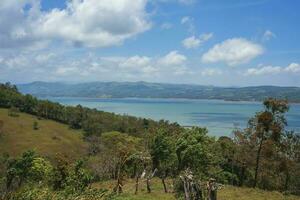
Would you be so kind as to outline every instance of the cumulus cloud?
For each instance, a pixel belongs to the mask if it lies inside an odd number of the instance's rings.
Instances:
[[[249,68],[245,73],[245,75],[249,76],[264,75],[271,75],[285,73],[296,73],[300,72],[300,64],[296,63],[292,63],[285,67],[277,66],[262,66],[255,68]]]
[[[262,39],[264,40],[262,41],[268,41],[272,39],[272,38],[276,38],[276,35],[272,32],[270,30],[266,30],[263,35]]]
[[[151,58],[144,56],[136,56],[138,55],[131,57],[127,59],[121,63],[120,62],[120,67],[127,68],[143,67],[149,65],[151,60]]]
[[[146,10],[147,0],[136,0],[134,4],[129,0],[86,0],[82,1],[78,0],[69,0],[65,9],[53,9],[49,11],[45,11],[41,12],[40,5],[38,0],[3,0],[0,5],[0,40],[2,48],[20,46],[25,46],[37,41],[58,40],[62,40],[74,45],[92,47],[104,47],[122,44],[125,40],[150,29],[151,24],[148,19],[148,15]]]
[[[272,74],[276,74],[281,72],[282,70],[282,68],[278,66],[264,66],[260,68],[250,68],[246,71],[246,75],[259,75]]]
[[[300,72],[300,64],[296,63],[292,63],[284,69],[285,71],[295,73]]]
[[[32,46],[37,46],[39,42],[39,38],[34,34],[34,30],[32,25],[33,19],[40,17],[40,5],[38,1],[32,0],[24,0],[20,1],[16,0],[1,0],[0,7],[0,48],[15,48],[21,46],[25,47]],[[26,11],[23,9],[27,7]]]
[[[192,70],[186,66],[186,62],[187,58],[183,55],[176,51],[172,51],[164,55],[156,57],[152,57],[136,55],[128,57],[100,57],[92,53],[66,57],[64,53],[43,52],[33,52],[29,51],[24,53],[20,53],[15,55],[0,55],[0,61],[2,78],[13,81],[17,80],[18,82],[42,80],[49,81],[71,81],[90,80],[103,80],[110,81],[114,80],[125,81],[136,81],[141,80],[156,81],[168,79],[169,80],[182,75],[190,74]]]
[[[210,63],[223,62],[230,66],[234,66],[240,64],[247,63],[253,59],[260,55],[264,53],[263,47],[260,45],[250,41],[243,38],[232,38],[234,39],[230,39],[226,40],[219,44],[217,44],[212,48],[208,50],[209,51],[202,55],[202,61],[205,63]]]
[[[172,51],[160,59],[158,60],[160,61],[158,61],[160,65],[167,66],[169,66],[176,65],[174,66],[178,65],[177,66],[182,64],[186,61],[186,57],[184,55],[180,54],[176,51]]]
[[[187,38],[182,41],[182,45],[187,49],[189,49],[196,48],[200,46],[207,41],[213,37],[213,33],[204,33],[206,34],[202,34],[198,37],[192,36]]]

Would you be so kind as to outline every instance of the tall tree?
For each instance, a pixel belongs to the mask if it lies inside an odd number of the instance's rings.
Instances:
[[[176,153],[175,148],[175,143],[170,136],[168,138],[168,134],[165,130],[161,129],[156,133],[156,134],[150,146],[150,152],[152,159],[153,164],[153,168],[158,170],[158,174],[162,181],[163,186],[166,193],[168,192],[165,182],[165,180],[169,173],[170,173],[176,169],[177,161]]]
[[[265,141],[270,140],[276,142],[280,142],[282,136],[284,132],[284,129],[287,124],[284,114],[289,110],[288,102],[285,100],[280,100],[269,98],[264,101],[264,111],[257,113],[255,117],[250,120],[248,124],[249,125],[247,130],[251,137],[256,141],[257,147],[255,170],[254,184],[253,187],[257,186],[259,172],[260,168],[261,156]]]

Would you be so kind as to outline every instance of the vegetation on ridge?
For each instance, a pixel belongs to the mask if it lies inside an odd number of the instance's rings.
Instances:
[[[291,102],[300,102],[300,87],[285,87],[269,86],[237,87],[224,87],[204,86],[198,85],[176,84],[153,83],[141,82],[95,82],[74,84],[43,82],[32,82],[34,83],[21,84],[16,87],[23,93],[41,97],[90,97],[97,98],[101,97],[106,98],[126,98],[130,97],[137,98],[175,98],[198,99],[214,99],[238,101],[262,101],[270,97],[281,99],[287,99]]]

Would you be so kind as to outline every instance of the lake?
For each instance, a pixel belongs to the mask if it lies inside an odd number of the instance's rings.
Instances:
[[[56,98],[46,98],[52,101],[58,102],[65,105],[80,105],[105,111],[141,117],[149,118],[157,120],[164,119],[173,122],[177,122],[181,125],[186,126],[202,126],[208,128],[210,135],[220,136],[225,135],[230,136],[234,127],[243,128],[246,126],[248,119],[263,108],[260,102],[236,102],[217,100],[199,100],[177,99],[152,99],[132,98],[110,99],[86,98],[68,98],[64,97],[60,98],[54,97]],[[300,104],[292,104],[288,113],[287,112],[288,129],[300,132]]]

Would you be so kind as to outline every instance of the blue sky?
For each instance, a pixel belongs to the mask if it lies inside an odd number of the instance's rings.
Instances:
[[[0,82],[9,81],[16,83],[24,83],[34,81],[56,81],[77,82],[100,81],[139,81],[198,84],[224,86],[272,85],[289,86],[300,86],[300,28],[299,24],[300,14],[300,2],[293,0],[174,0],[71,0],[67,1],[59,0],[1,0],[0,5]]]

